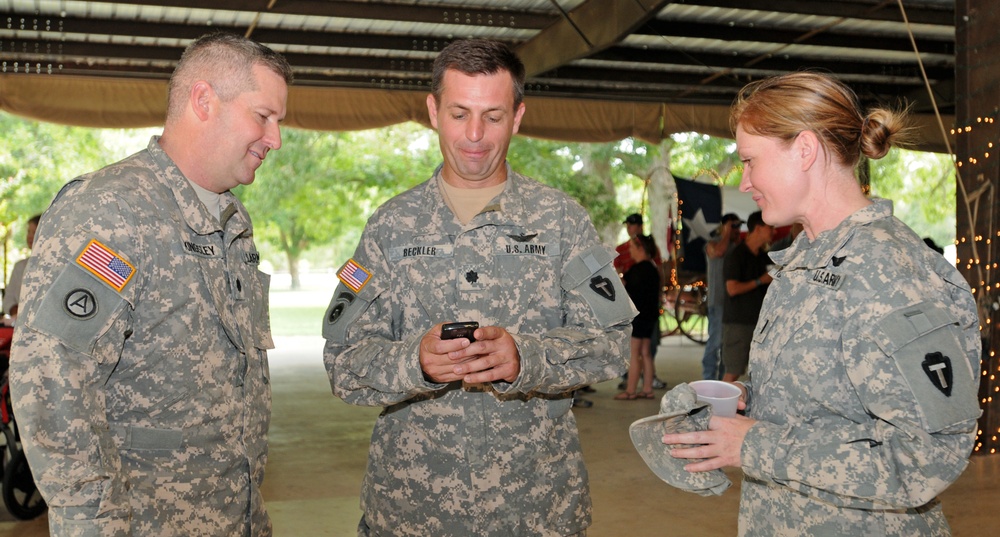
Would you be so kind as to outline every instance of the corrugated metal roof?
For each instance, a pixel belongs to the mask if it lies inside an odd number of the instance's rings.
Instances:
[[[419,88],[428,82],[430,63],[437,51],[453,39],[472,36],[504,40],[520,50],[530,73],[528,93],[604,99],[729,104],[738,88],[752,79],[805,68],[825,69],[852,84],[865,99],[922,101],[925,86],[909,39],[912,31],[932,85],[939,89],[939,104],[947,110],[953,93],[955,38],[953,0],[912,0],[905,3],[911,25],[906,25],[895,0],[693,0],[681,2],[645,1],[649,13],[638,12],[635,0],[407,0],[275,1],[268,10],[268,0],[241,1],[153,0],[148,1],[0,0],[0,69],[4,72],[166,78],[187,42],[210,30],[223,29],[249,35],[287,55],[295,70],[296,84],[388,88]]]

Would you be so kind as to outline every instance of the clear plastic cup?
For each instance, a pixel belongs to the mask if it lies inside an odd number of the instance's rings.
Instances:
[[[737,404],[742,391],[739,387],[731,383],[714,380],[701,380],[688,383],[696,393],[698,402],[711,404],[713,411],[713,415],[725,417],[731,417],[736,415],[737,411]]]

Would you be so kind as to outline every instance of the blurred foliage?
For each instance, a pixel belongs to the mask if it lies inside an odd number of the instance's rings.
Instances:
[[[339,266],[352,254],[368,216],[384,201],[428,178],[434,169],[433,153],[426,150],[430,132],[416,124],[408,123],[375,130],[347,132],[322,132],[288,128],[282,129],[282,149],[269,153],[265,162],[257,171],[254,183],[248,187],[241,186],[234,190],[247,207],[255,223],[257,236],[280,252],[285,259],[279,266],[288,267],[292,277],[292,288],[300,288],[298,273],[299,263],[308,250],[322,246],[331,253],[325,261],[332,266]]]
[[[80,128],[37,122],[0,112],[0,187],[0,235],[3,239],[4,264],[0,262],[0,269],[10,270],[14,261],[29,254],[25,243],[25,224],[29,218],[44,211],[60,188],[71,179],[125,157],[118,142],[121,138],[149,137],[146,132],[135,130]],[[0,274],[5,282],[7,274]]]
[[[253,217],[263,258],[278,269],[336,269],[353,253],[369,215],[387,199],[428,179],[441,160],[436,133],[417,124],[409,123],[373,130],[349,132],[323,132],[284,128],[282,150],[269,153],[252,186],[235,189]],[[514,136],[507,156],[515,170],[568,193],[586,207],[603,238],[620,232],[623,215],[640,210],[647,203],[668,203],[673,200],[649,200],[644,197],[646,186],[664,151],[670,151],[669,172],[674,176],[738,186],[741,172],[733,140],[683,132],[658,145],[632,139],[600,144],[571,143]],[[43,210],[66,181],[143,149],[154,130],[90,129],[41,123],[0,113],[0,216],[0,230],[10,248],[8,261],[24,256],[23,222]],[[896,150],[872,165],[872,194],[894,200],[896,214],[919,233],[945,246],[955,239],[956,180],[950,159],[944,155]]]
[[[871,162],[871,189],[872,195],[893,200],[894,214],[912,228],[920,237],[931,237],[939,245],[943,247],[954,243],[956,234],[956,177],[954,165],[948,155],[893,149],[884,158]]]
[[[734,140],[714,137],[697,133],[681,133],[673,136],[674,144],[671,151],[670,168],[675,177],[708,182],[709,178],[721,185],[738,186],[741,177],[742,166],[736,153],[736,145]]]
[[[513,170],[567,193],[586,207],[596,227],[621,220],[620,211],[613,188],[609,188],[609,182],[616,178],[620,181],[626,172],[608,165],[609,159],[615,152],[614,144],[587,144],[535,139],[518,136],[512,140],[507,156]],[[594,170],[603,163],[604,169]]]

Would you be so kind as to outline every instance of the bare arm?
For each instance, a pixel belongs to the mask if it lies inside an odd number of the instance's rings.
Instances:
[[[705,247],[706,253],[709,257],[715,259],[724,257],[730,245],[732,237],[732,227],[727,225],[722,227],[720,237],[713,241],[708,242]]]
[[[732,297],[750,292],[762,285],[768,285],[774,280],[769,274],[765,273],[760,277],[754,280],[745,281],[733,280],[726,280],[726,290],[728,295]]]

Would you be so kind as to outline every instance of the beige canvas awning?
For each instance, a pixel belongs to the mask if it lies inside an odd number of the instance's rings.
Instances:
[[[91,77],[0,73],[0,110],[41,121],[96,128],[135,128],[161,125],[165,115],[167,84],[165,80],[138,80]],[[519,132],[526,136],[577,142],[607,142],[632,137],[656,144],[673,133],[692,131],[719,137],[732,137],[728,122],[728,107],[717,105],[674,104],[546,97],[526,97],[527,110]],[[293,85],[290,89],[285,125],[305,129],[338,131],[377,128],[414,120],[429,127],[424,93],[420,91],[355,89]],[[918,149],[945,153],[941,130],[932,116],[917,116],[921,136]],[[951,125],[952,117],[945,117],[945,125]]]

